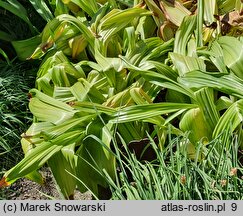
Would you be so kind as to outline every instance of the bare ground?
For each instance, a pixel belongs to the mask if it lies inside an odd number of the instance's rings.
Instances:
[[[8,200],[48,200],[52,199],[57,200],[63,199],[62,197],[59,193],[51,172],[48,168],[43,168],[41,171],[42,175],[45,177],[46,183],[45,185],[40,185],[32,181],[25,178],[20,179],[14,183],[9,187],[4,189],[4,197]],[[76,200],[88,200],[92,199],[92,195],[88,192],[84,193],[80,193],[79,191],[75,191],[74,198]]]

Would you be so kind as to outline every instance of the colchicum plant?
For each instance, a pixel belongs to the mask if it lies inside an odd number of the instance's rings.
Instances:
[[[240,0],[196,1],[168,1],[164,0],[144,1],[100,1],[59,0],[48,2],[54,15],[50,15],[48,22],[41,34],[37,36],[39,43],[33,52],[19,52],[29,45],[31,39],[15,43],[16,52],[21,54],[20,58],[42,59],[36,80],[36,87],[29,92],[29,108],[33,115],[33,124],[22,136],[21,144],[25,155],[24,159],[11,169],[5,173],[0,183],[1,186],[8,186],[19,178],[27,177],[42,184],[43,180],[37,170],[47,163],[51,169],[57,183],[66,199],[72,199],[75,188],[78,187],[81,192],[90,190],[96,199],[110,199],[110,185],[117,177],[117,155],[114,150],[114,145],[127,145],[135,140],[143,140],[149,134],[155,134],[150,145],[155,145],[162,151],[167,148],[168,134],[175,136],[189,135],[181,144],[181,148],[186,149],[187,157],[203,164],[206,156],[203,150],[198,151],[198,146],[203,143],[203,148],[210,150],[210,141],[217,139],[221,140],[215,147],[217,152],[231,150],[234,143],[232,134],[236,135],[239,145],[236,150],[243,148],[242,137],[243,83],[243,48],[242,25],[236,21],[241,18],[242,4]],[[235,16],[227,22],[225,13]],[[209,198],[198,194],[197,198]],[[193,168],[199,172],[199,165]],[[190,198],[186,192],[185,197]]]

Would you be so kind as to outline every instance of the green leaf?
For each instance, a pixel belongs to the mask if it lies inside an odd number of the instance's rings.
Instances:
[[[84,10],[90,17],[94,16],[95,14],[98,10],[98,5],[96,1],[94,0],[70,0],[74,3]]]
[[[191,12],[184,7],[181,2],[176,0],[174,1],[161,0],[159,3],[161,8],[163,12],[170,21],[176,25],[179,26],[182,24],[183,19],[187,16],[191,14]]]
[[[11,63],[6,53],[0,48],[0,53],[5,59],[9,66]]]
[[[23,20],[28,24],[30,29],[33,34],[38,33],[38,30],[32,24],[30,20],[29,19],[28,14],[25,8],[16,0],[11,0],[3,1],[1,0],[0,3],[0,7],[2,7],[12,13],[17,16]]]
[[[218,2],[218,6],[221,14],[224,14],[229,12],[233,10],[235,6],[236,0],[221,0],[219,1]]]
[[[35,9],[46,22],[48,22],[52,20],[54,18],[50,10],[46,4],[44,0],[29,0]]]
[[[76,130],[78,131],[74,131],[63,134],[56,138],[50,141],[44,142],[40,145],[39,145],[35,148],[23,159],[15,166],[4,174],[5,181],[11,183],[15,181],[19,178],[23,177],[27,175],[33,171],[38,169],[44,165],[54,154],[58,152],[65,146],[69,145],[78,141],[80,141],[84,134],[79,131],[81,130]]]
[[[138,121],[147,120],[147,119],[155,116],[159,116],[165,114],[176,112],[180,110],[185,110],[198,107],[197,106],[197,105],[192,104],[172,103],[159,103],[155,104],[137,105],[120,109],[116,114],[113,114],[113,118],[109,121],[115,123],[120,123],[134,121]]]
[[[191,71],[197,70],[206,71],[206,66],[204,62],[204,60],[199,58],[182,55],[175,53],[169,53],[169,55],[174,65],[178,72],[180,77],[184,76],[187,73]]]
[[[210,88],[203,88],[195,92],[197,102],[199,105],[203,115],[204,119],[206,123],[207,128],[212,132],[218,122],[220,115],[219,117],[219,112],[217,111],[216,106],[214,102],[214,96],[215,98],[214,91],[214,90]]]
[[[243,45],[242,41],[241,41],[236,38],[228,36],[223,36],[225,37],[219,37],[219,39],[213,42],[211,48],[210,46],[210,51],[211,51],[216,54],[215,55],[219,56],[223,56],[224,61],[228,68],[229,67],[230,68],[232,72],[240,78],[243,78],[242,68],[243,66]]]
[[[111,139],[109,137],[107,140],[107,132],[112,134],[112,128],[107,125],[108,129],[100,119],[96,119],[91,122],[87,129],[88,136],[84,139],[82,144],[77,152],[78,158],[78,163],[77,176],[83,183],[83,185],[78,184],[81,190],[82,190],[84,186],[89,188],[95,195],[102,199],[108,198],[106,192],[109,191],[107,183],[104,177],[103,170],[107,170],[105,171],[108,172],[112,179],[115,179],[115,160],[114,153],[110,149],[110,143]]]
[[[187,16],[184,18],[182,23],[178,29],[175,36],[175,40],[174,45],[175,43],[174,49],[174,53],[182,54],[183,55],[187,55],[187,48],[188,42],[192,36],[194,29],[195,31],[197,18],[194,14],[193,16]]]
[[[67,14],[63,14],[59,16],[58,15],[57,20],[62,21],[64,21],[70,23],[76,27],[79,31],[83,33],[83,35],[87,41],[88,41],[92,48],[94,47],[94,35],[89,28],[85,25],[81,19],[82,18],[77,17],[77,18]]]
[[[195,98],[193,91],[186,86],[179,83],[173,80],[172,80],[165,76],[161,74],[151,71],[140,71],[141,76],[145,78],[145,80],[146,80],[154,84],[159,86],[177,91],[188,96],[192,99],[196,99]]]
[[[73,107],[81,113],[99,114],[104,113],[108,115],[111,115],[115,113],[116,111],[116,109],[102,105],[90,102],[80,102],[78,101],[73,103]]]
[[[242,114],[243,106],[243,101],[242,99],[232,104],[220,118],[217,124],[213,133],[213,137],[215,138],[217,137],[223,132],[227,130],[230,130],[230,133],[233,133],[238,126],[242,123],[243,119],[243,112]]]
[[[40,43],[41,43],[41,39],[40,35],[38,35],[31,38],[23,40],[17,41],[11,41],[11,43],[13,46],[16,52],[19,59],[23,61],[28,59],[30,58],[32,54]]]
[[[48,122],[39,122],[37,123],[32,123],[32,124],[28,129],[26,132],[21,135],[22,139],[21,138],[21,143],[24,154],[27,155],[32,151],[34,147],[44,141],[43,137],[39,135],[44,130],[48,130],[46,129],[51,128],[54,126],[52,123]]]
[[[197,19],[196,36],[196,41],[197,47],[202,47],[203,45],[203,39],[202,34],[203,30],[203,26],[204,18],[203,20],[204,11],[204,7],[205,3],[204,2],[206,1],[202,0],[198,0],[197,7]]]
[[[189,137],[190,142],[194,145],[203,138],[207,140],[204,141],[208,142],[211,138],[212,134],[212,132],[208,126],[206,120],[202,111],[200,108],[195,108],[188,111],[187,111],[181,120],[179,125],[180,129],[184,132],[188,132],[190,133],[188,137]]]
[[[48,164],[50,167],[54,177],[62,193],[66,199],[73,199],[74,193],[75,188],[76,190],[76,183],[77,185],[76,179],[72,175],[76,176],[77,157],[74,150],[75,148],[75,144],[71,144],[62,148],[61,151],[60,151],[55,154],[48,160]]]
[[[76,82],[70,89],[72,93],[75,97],[77,101],[90,101],[96,103],[101,103],[105,101],[105,98],[96,87],[88,82],[84,79],[79,79],[79,82]]]
[[[14,36],[10,34],[0,30],[0,39],[6,41],[12,41],[16,38]]]
[[[25,178],[27,178],[38,183],[38,184],[42,185],[46,182],[45,181],[42,175],[37,171],[34,171],[25,176]]]
[[[178,78],[179,83],[188,88],[199,89],[205,87],[209,87],[213,88],[230,95],[235,96],[239,98],[243,98],[243,81],[236,76],[232,74],[231,75],[215,76],[205,73],[198,71],[194,71],[188,73],[183,77]]]
[[[51,97],[42,93],[35,89],[33,89],[29,92],[32,96],[31,101],[30,99],[29,107],[34,116],[40,121],[44,121],[51,122],[55,124],[62,122],[63,122],[69,119],[73,116],[75,112],[73,108],[72,108],[66,104]],[[45,112],[42,111],[45,110]]]
[[[99,24],[98,31],[98,35],[101,36],[104,42],[108,41],[109,38],[122,29],[126,26],[135,18],[146,15],[151,15],[151,12],[141,8],[130,8],[128,9],[122,10],[114,9],[101,19],[100,26]],[[114,24],[115,22],[115,26],[114,28]]]
[[[215,20],[214,15],[217,14],[218,14],[217,9],[217,0],[211,0],[209,1],[203,1],[203,5],[204,9],[203,10],[204,14],[202,15],[204,15],[204,19],[205,23],[207,26],[211,25],[214,21]]]

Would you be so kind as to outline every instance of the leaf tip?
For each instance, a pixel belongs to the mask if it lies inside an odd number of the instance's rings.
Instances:
[[[6,177],[3,177],[0,181],[0,188],[6,187],[10,185],[10,183],[6,181]]]

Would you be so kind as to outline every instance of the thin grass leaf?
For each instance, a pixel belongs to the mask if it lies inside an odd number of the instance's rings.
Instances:
[[[11,63],[7,55],[4,51],[4,49],[3,51],[0,47],[0,53],[5,59],[8,65],[11,65]]]

